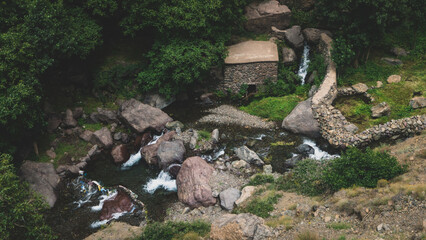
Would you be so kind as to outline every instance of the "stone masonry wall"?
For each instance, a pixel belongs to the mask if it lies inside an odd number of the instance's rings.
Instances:
[[[234,92],[238,92],[243,84],[252,85],[262,85],[266,79],[270,78],[272,81],[276,81],[277,78],[278,64],[277,62],[258,62],[254,63],[232,64],[225,65],[224,76],[224,80],[220,84],[217,89],[225,91],[230,88]]]
[[[364,146],[376,141],[387,139],[395,139],[404,136],[409,136],[422,131],[426,129],[426,115],[420,115],[397,120],[392,120],[384,124],[377,125],[362,132],[358,133],[354,133],[350,131],[350,127],[351,123],[347,121],[340,111],[331,105],[338,94],[343,95],[350,95],[355,94],[351,91],[345,91],[349,89],[338,91],[337,88],[336,70],[334,64],[330,57],[331,44],[332,40],[326,35],[322,33],[320,43],[320,48],[325,56],[328,64],[327,73],[324,80],[319,89],[314,95],[312,101],[312,107],[314,118],[319,122],[321,134],[332,146],[343,148],[350,146]]]

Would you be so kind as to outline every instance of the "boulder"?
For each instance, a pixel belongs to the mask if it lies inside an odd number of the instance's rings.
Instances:
[[[66,109],[65,116],[64,121],[63,119],[64,127],[67,128],[73,128],[77,126],[77,120],[75,120],[73,116],[73,112],[69,109]]]
[[[143,146],[141,149],[141,154],[144,158],[147,163],[151,165],[157,165],[158,163],[157,152],[159,147],[162,142],[166,141],[170,141],[176,134],[176,132],[172,131],[165,133],[163,136],[158,139],[156,143],[149,145]]]
[[[55,169],[54,168],[53,164],[49,163],[35,162],[29,161],[25,161],[22,165],[20,169],[22,178],[29,183],[30,189],[39,194],[40,194],[49,205],[51,207],[53,207],[57,199],[56,193],[56,189],[59,183],[60,179]]]
[[[290,65],[296,61],[297,59],[297,58],[296,54],[294,50],[290,48],[284,47],[282,50],[283,63],[286,65]]]
[[[130,212],[132,209],[134,205],[133,204],[132,199],[126,192],[119,190],[118,191],[116,195],[116,196],[111,199],[106,200],[103,205],[102,208],[101,213],[100,220],[104,220],[111,219],[113,214],[118,213],[126,212]]]
[[[261,166],[265,164],[264,163],[256,153],[245,146],[241,146],[243,147],[235,148],[234,150],[235,154],[241,159],[245,161],[250,164],[253,164],[257,166]]]
[[[79,137],[83,140],[87,142],[90,142],[92,138],[93,134],[93,132],[88,130],[85,130],[84,132],[79,135]]]
[[[402,78],[401,77],[400,75],[392,75],[388,77],[387,82],[390,83],[396,83],[400,82]]]
[[[421,96],[417,97],[415,97],[410,100],[409,105],[414,109],[422,108],[426,107],[426,98]]]
[[[307,29],[303,29],[302,33],[304,37],[305,40],[311,45],[315,45],[319,43],[320,37],[322,32],[320,29],[312,28],[305,28]]]
[[[156,108],[161,109],[162,109],[168,106],[174,102],[175,100],[175,98],[168,99],[158,94],[149,94],[145,97],[144,102],[144,103]]]
[[[296,149],[299,153],[307,156],[311,154],[314,154],[315,152],[314,148],[309,145],[305,144],[302,144],[298,146],[297,145]]]
[[[269,32],[272,26],[282,29],[287,28],[290,24],[291,16],[291,12],[289,8],[285,5],[281,5],[278,1],[274,0],[268,0],[266,1],[262,1],[260,2],[256,1],[252,3],[245,8],[245,16],[247,20],[245,27],[248,31],[252,31],[258,33],[264,33]]]
[[[183,161],[184,155],[186,151],[182,140],[176,140],[174,141],[165,141],[161,142],[158,148],[157,152],[158,164],[161,169],[165,169],[169,167],[171,164],[176,163],[182,163]]]
[[[100,240],[98,239],[107,240],[118,240],[116,239],[125,240],[131,240],[139,238],[142,235],[143,231],[143,227],[137,226],[133,226],[129,224],[122,222],[113,222],[106,227],[90,235],[83,240]]]
[[[301,32],[301,27],[296,25],[296,26],[291,27],[290,29],[286,29],[284,33],[285,38],[288,43],[293,47],[297,49],[299,49],[303,47],[304,43],[304,38]]]
[[[251,197],[256,190],[256,187],[254,186],[247,186],[243,188],[240,196],[235,202],[236,205],[238,206],[245,202],[245,201]]]
[[[211,141],[216,144],[217,143],[218,143],[220,138],[219,137],[219,131],[218,129],[214,129],[211,134]]]
[[[161,132],[164,128],[165,124],[174,120],[165,113],[159,109],[140,102],[134,99],[129,99],[131,100],[126,101],[121,104],[119,114],[123,121],[136,131],[140,133],[144,132],[148,129],[153,129],[158,132]]]
[[[150,132],[146,132],[141,135],[136,137],[136,138],[134,142],[134,146],[135,148],[139,148],[147,145],[153,138],[151,133]],[[123,134],[122,137],[123,139]]]
[[[377,105],[372,107],[371,109],[372,113],[372,117],[375,118],[376,118],[388,115],[389,114],[391,109],[390,109],[389,105],[385,102],[382,102]]]
[[[366,84],[362,83],[359,83],[352,85],[352,88],[358,93],[363,93],[367,92],[368,88],[368,86]]]
[[[103,127],[103,128],[94,132],[91,138],[91,142],[94,144],[98,145],[99,147],[108,149],[108,148],[112,147],[113,143],[113,141],[112,136],[110,131],[107,127]]]
[[[204,160],[200,157],[196,156],[197,157],[191,157],[185,160],[177,176],[176,182],[178,191],[178,197],[181,202],[188,205],[192,208],[203,206],[207,207],[208,206],[215,205],[216,199],[212,196],[212,192],[211,188],[209,184],[209,179],[215,169],[211,166]]]
[[[117,113],[114,111],[106,109],[100,108],[98,106],[97,111],[90,114],[90,119],[95,122],[99,122],[107,124],[118,123],[119,121],[117,117]]]
[[[311,98],[299,103],[286,118],[282,121],[282,127],[287,130],[296,134],[302,134],[310,137],[315,138],[320,136],[320,128],[318,122],[314,118],[312,110],[312,105]]]
[[[238,189],[234,188],[228,188],[220,193],[219,195],[220,201],[220,206],[224,209],[230,211],[232,211],[234,207],[234,203],[238,200],[241,194],[241,193]]]
[[[114,160],[114,163],[118,164],[122,164],[126,162],[130,157],[130,154],[126,145],[122,144],[115,146],[111,152],[111,154]]]
[[[247,213],[241,214],[226,214],[221,216],[212,222],[210,236],[211,239],[216,240],[253,240],[270,239],[274,236],[271,229],[265,225],[265,223],[263,219],[257,216]]]
[[[381,60],[390,65],[395,65],[393,66],[399,65],[403,65],[403,62],[401,60],[393,58],[383,57],[385,58],[381,58]]]
[[[233,161],[231,164],[233,168],[240,169],[245,168],[249,168],[250,166],[246,161],[242,160],[236,160],[238,161]]]
[[[395,47],[391,49],[391,52],[398,57],[402,56],[406,56],[408,55],[406,50],[402,48],[398,47]]]

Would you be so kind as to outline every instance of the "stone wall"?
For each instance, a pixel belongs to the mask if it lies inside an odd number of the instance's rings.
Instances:
[[[272,81],[276,81],[277,78],[278,64],[277,62],[254,62],[256,63],[233,64],[225,65],[224,74],[224,80],[218,85],[218,89],[225,91],[230,88],[234,92],[238,92],[243,84],[252,85],[262,85],[266,79],[270,78]]]
[[[426,115],[422,115],[396,120],[392,120],[384,124],[377,125],[370,128],[359,133],[354,132],[353,124],[347,121],[340,111],[332,106],[334,99],[339,95],[348,95],[357,94],[349,88],[338,91],[337,86],[336,69],[334,64],[330,57],[332,39],[325,34],[321,34],[321,38],[319,46],[325,57],[328,65],[327,69],[327,73],[319,89],[314,95],[312,99],[312,109],[314,117],[319,122],[321,135],[333,146],[341,148],[345,148],[349,146],[365,146],[373,142],[385,139],[396,139],[403,136],[409,136],[422,131],[426,129]]]

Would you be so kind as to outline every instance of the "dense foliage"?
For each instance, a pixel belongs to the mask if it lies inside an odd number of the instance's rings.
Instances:
[[[47,208],[46,204],[37,196],[32,195],[29,191],[28,185],[21,182],[15,172],[12,164],[10,155],[2,154],[0,156],[0,233],[1,239],[7,240],[22,239],[39,239],[41,240],[54,239],[50,227],[45,224],[43,216],[41,212]]]
[[[182,222],[163,222],[165,223],[155,222],[147,225],[141,237],[142,240],[157,240],[161,239],[163,240],[182,239],[186,239],[185,237],[189,235],[196,236],[195,239],[197,239],[208,234],[210,231],[210,224],[200,221],[190,222],[192,223]]]

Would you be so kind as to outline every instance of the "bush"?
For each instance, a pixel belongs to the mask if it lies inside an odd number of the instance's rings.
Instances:
[[[39,240],[55,239],[49,226],[45,222],[42,213],[48,207],[40,197],[31,194],[28,189],[28,185],[20,181],[18,176],[15,174],[13,165],[10,163],[12,160],[10,155],[0,154],[0,233],[1,239],[7,240],[22,239],[41,239]]]
[[[405,166],[401,166],[398,162],[396,158],[391,156],[387,153],[374,151],[368,148],[363,152],[356,148],[350,148],[344,152],[340,158],[331,159],[324,171],[324,182],[331,191],[337,191],[341,189],[350,187],[354,185],[359,186],[372,188],[376,187],[378,180],[383,179],[389,180],[401,174],[406,170]]]
[[[203,236],[207,235],[210,231],[210,224],[202,221],[195,221],[191,223],[183,222],[162,222],[164,223],[156,222],[147,225],[141,237],[142,240],[158,240],[187,239],[188,236],[187,233],[192,233],[188,235],[190,235],[194,235],[194,233],[199,234],[197,235]]]
[[[353,45],[349,44],[347,40],[341,37],[337,37],[333,42],[332,55],[332,59],[336,64],[339,69],[341,69],[351,64],[355,57],[355,53],[353,50]]]
[[[262,185],[268,183],[273,183],[274,181],[274,177],[272,175],[258,174],[251,178],[248,184],[247,185],[255,186],[260,185]]]

